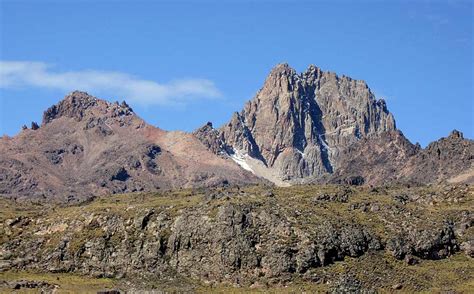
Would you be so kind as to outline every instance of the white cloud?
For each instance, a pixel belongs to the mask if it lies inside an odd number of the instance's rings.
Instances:
[[[9,61],[0,61],[0,88],[10,89],[8,88],[34,87],[56,89],[69,92],[75,90],[83,90],[95,95],[111,95],[117,98],[145,105],[160,104],[158,105],[180,104],[184,104],[197,99],[213,99],[221,97],[221,94],[212,81],[204,79],[189,79],[177,80],[167,83],[160,83],[149,80],[142,80],[129,74],[109,71],[84,70],[80,71],[56,72],[52,70],[52,66],[41,62]]]

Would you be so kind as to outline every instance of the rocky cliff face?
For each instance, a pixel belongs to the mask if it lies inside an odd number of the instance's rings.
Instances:
[[[244,154],[261,161],[268,167],[277,171],[279,176],[285,180],[309,177],[319,177],[333,172],[339,166],[339,153],[353,143],[363,138],[375,136],[396,129],[393,116],[389,113],[383,100],[377,100],[365,83],[344,76],[340,77],[333,73],[325,72],[314,66],[310,66],[305,72],[298,74],[286,64],[280,64],[275,67],[267,78],[262,88],[252,100],[247,103],[242,111],[234,115],[229,123],[218,130],[220,137],[229,147],[227,151]]]
[[[33,197],[73,201],[99,195],[122,192],[145,191],[192,186],[206,186],[255,182],[259,181],[255,176],[242,170],[230,160],[223,159],[210,152],[194,136],[180,132],[167,132],[151,126],[138,117],[126,103],[110,103],[91,96],[83,92],[73,92],[56,105],[45,111],[41,127],[37,129],[25,129],[17,137],[0,139],[0,194],[9,197]]]
[[[325,180],[336,183],[346,183],[348,179],[358,176],[364,178],[364,183],[369,184],[409,183],[418,184],[434,183],[444,181],[470,183],[474,183],[474,141],[465,139],[460,131],[453,131],[447,138],[443,138],[430,144],[424,150],[418,145],[414,145],[407,140],[400,131],[385,133],[378,137],[361,140],[347,148],[341,155],[341,164],[338,170]]]
[[[409,178],[419,183],[425,183],[429,182],[447,180],[451,182],[455,182],[474,183],[474,141],[465,138],[461,132],[455,130],[447,137],[443,138],[431,143],[424,149],[411,159],[401,172],[401,177]]]
[[[230,121],[217,130],[208,125],[195,132],[197,137],[216,154],[227,154],[247,169],[278,184],[309,182],[345,182],[359,184],[363,183],[378,184],[396,181],[428,183],[447,179],[457,173],[465,173],[473,164],[473,140],[464,140],[458,132],[458,139],[434,143],[424,150],[410,143],[397,128],[393,116],[388,110],[384,100],[377,100],[365,82],[323,71],[315,66],[310,66],[305,72],[298,74],[286,64],[279,64],[271,71],[262,88],[244,107],[242,111],[233,115]],[[436,155],[441,144],[444,151],[440,156]],[[431,169],[428,173],[420,169]]]

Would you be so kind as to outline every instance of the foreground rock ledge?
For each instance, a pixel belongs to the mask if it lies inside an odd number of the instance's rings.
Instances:
[[[474,188],[470,186],[432,186],[411,188],[397,187],[370,188],[338,186],[303,186],[283,188],[272,188],[265,186],[252,186],[243,188],[228,188],[183,190],[150,194],[127,194],[101,198],[77,206],[57,207],[1,200],[0,233],[0,280],[7,281],[2,285],[12,285],[12,273],[17,273],[18,280],[27,285],[32,282],[21,278],[23,272],[50,275],[78,275],[92,279],[113,277],[117,287],[143,289],[174,287],[188,291],[212,287],[242,287],[246,288],[291,287],[324,291],[349,289],[418,291],[438,288],[456,290],[472,285],[474,269],[472,263]]]

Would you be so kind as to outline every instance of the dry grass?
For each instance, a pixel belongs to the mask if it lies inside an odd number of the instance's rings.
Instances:
[[[14,236],[30,237],[30,232],[6,226],[1,224],[18,217],[40,219],[44,224],[59,223],[72,220],[83,222],[91,215],[111,216],[118,217],[124,220],[136,218],[153,209],[158,213],[165,213],[172,221],[185,210],[191,208],[203,211],[212,219],[216,218],[220,207],[229,204],[252,206],[257,212],[271,210],[278,206],[281,213],[296,229],[306,230],[316,226],[328,219],[343,222],[354,222],[365,226],[384,241],[391,235],[390,224],[396,224],[402,219],[424,222],[438,222],[448,219],[455,219],[464,211],[473,212],[474,202],[474,188],[470,186],[467,196],[453,202],[442,197],[435,203],[411,202],[401,205],[392,196],[405,193],[407,189],[402,187],[382,188],[375,192],[367,188],[353,188],[347,202],[327,201],[315,201],[315,196],[322,194],[333,194],[341,191],[342,187],[328,185],[324,186],[312,185],[285,187],[267,187],[258,185],[240,188],[188,189],[157,193],[139,193],[107,196],[81,205],[63,207],[24,203],[20,204],[0,198],[0,244],[7,241]],[[434,261],[424,260],[419,265],[411,266],[388,255],[382,251],[374,253],[369,253],[357,258],[349,258],[326,267],[311,269],[308,275],[317,279],[317,283],[295,276],[290,283],[281,286],[272,284],[271,288],[264,284],[240,288],[224,285],[204,285],[197,281],[186,279],[171,281],[147,281],[144,286],[171,292],[226,293],[315,293],[327,291],[331,286],[327,282],[342,274],[354,274],[365,285],[377,287],[380,292],[393,292],[392,285],[402,284],[401,292],[422,292],[431,293],[453,291],[460,293],[471,293],[474,288],[474,263],[461,252],[447,259]],[[96,279],[79,275],[23,272],[2,272],[0,276],[0,281],[30,280],[43,281],[60,286],[59,293],[94,293],[99,290],[124,286],[125,281],[116,281],[108,279]],[[68,250],[76,251],[89,240],[103,237],[104,232],[101,228],[91,227],[73,233]],[[409,193],[419,195],[443,195],[437,186],[410,188]],[[61,240],[61,231],[47,235],[49,247],[54,248]],[[470,228],[460,240],[474,236],[474,228]],[[210,200],[209,194],[220,194],[222,198]],[[115,234],[113,242],[120,242],[121,236]],[[370,209],[353,209],[362,205]],[[371,205],[376,205],[379,209],[371,210]],[[268,190],[272,190],[273,195],[268,195]],[[1,288],[0,293],[9,291]],[[166,236],[170,231],[162,231]],[[401,211],[398,215],[394,210]]]
[[[96,293],[101,290],[108,289],[112,289],[116,286],[116,281],[109,279],[97,279],[89,277],[77,275],[60,273],[61,274],[48,273],[18,272],[4,272],[0,274],[0,281],[19,281],[23,280],[30,281],[43,281],[53,285],[57,285],[59,286],[56,293]],[[15,293],[37,293],[41,291],[38,289],[22,289],[19,291],[15,291]],[[2,288],[0,283],[0,293],[11,293],[12,289]]]

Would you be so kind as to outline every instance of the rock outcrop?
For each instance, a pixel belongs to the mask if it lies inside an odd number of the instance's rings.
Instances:
[[[383,189],[375,192],[363,187],[307,186],[274,189],[261,187],[183,190],[158,194],[122,195],[100,198],[76,207],[55,207],[21,204],[21,214],[12,218],[7,215],[0,215],[0,271],[19,270],[42,272],[78,273],[95,277],[106,277],[120,279],[175,279],[180,276],[213,285],[224,283],[238,286],[291,284],[297,281],[333,283],[334,288],[341,287],[337,276],[326,273],[326,267],[341,273],[342,265],[373,256],[369,267],[356,267],[359,278],[364,277],[365,269],[373,283],[357,283],[359,287],[391,287],[394,282],[391,278],[400,276],[399,267],[408,267],[417,262],[421,265],[427,260],[445,259],[455,254],[462,255],[453,262],[458,263],[472,255],[469,239],[472,234],[473,217],[466,210],[473,204],[473,187],[460,186]],[[18,207],[18,203],[3,200],[2,205],[5,212]],[[410,276],[406,286],[413,291],[418,282]],[[432,197],[436,198],[436,209],[450,203],[450,210],[433,209]],[[339,197],[319,197],[314,195],[339,195]]]
[[[194,136],[195,136],[211,151],[216,154],[226,154],[231,151],[225,142],[218,130],[214,129],[212,123],[208,122],[207,124],[193,132]]]
[[[418,145],[414,145],[406,139],[400,131],[386,132],[378,137],[364,139],[350,146],[341,153],[341,164],[338,170],[328,178],[331,183],[343,183],[348,177],[356,175],[364,178],[366,184],[382,184],[405,183],[420,184],[435,183],[444,181],[468,183],[474,183],[474,140],[464,139],[462,133],[454,130],[447,138],[443,138],[430,144],[424,150]]]
[[[424,149],[417,153],[409,162],[402,171],[400,175],[420,183],[425,183],[437,181],[447,180],[451,182],[455,182],[474,183],[474,141],[469,139],[465,139],[461,132],[454,130],[448,137],[440,139],[431,143]]]

